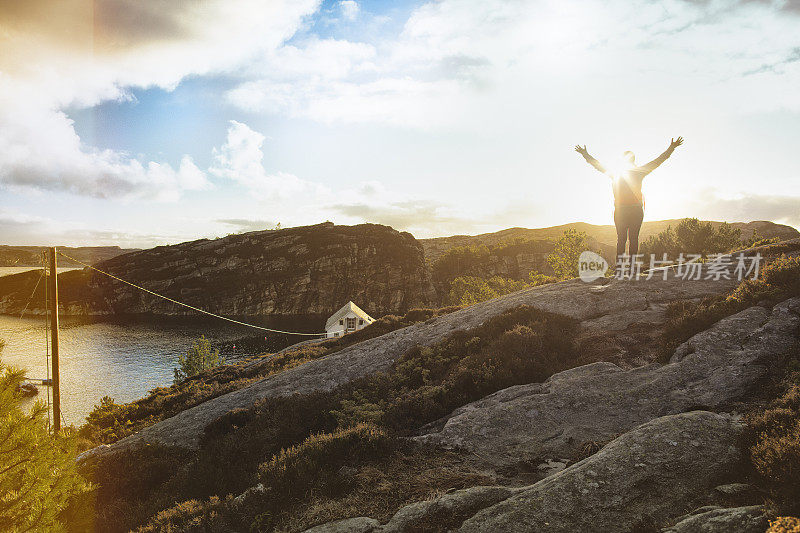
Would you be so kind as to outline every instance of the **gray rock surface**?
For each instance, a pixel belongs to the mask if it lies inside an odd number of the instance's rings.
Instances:
[[[377,520],[365,517],[356,517],[323,524],[307,530],[307,533],[371,533],[380,530],[380,524]]]
[[[467,532],[499,531],[508,532],[612,532],[637,531],[666,524],[675,516],[689,509],[721,479],[741,457],[736,444],[743,430],[742,424],[733,417],[702,411],[659,417],[642,425],[617,438],[596,454],[532,485],[521,487],[477,487],[453,492],[432,500],[404,506],[382,527],[365,517],[330,523],[307,530],[314,533],[343,531],[342,526],[368,523],[372,529],[364,530],[379,533],[418,531],[423,526],[435,531],[456,530]],[[722,523],[722,514],[712,515],[718,523]],[[733,514],[728,519],[732,525],[736,519]],[[741,516],[751,516],[749,511]]]
[[[487,319],[519,305],[530,305],[546,311],[559,313],[581,320],[648,309],[651,305],[681,299],[697,298],[727,292],[736,284],[735,280],[707,280],[687,281],[672,276],[666,280],[655,278],[650,280],[626,281],[612,280],[599,292],[591,291],[591,287],[604,284],[607,279],[587,284],[578,279],[532,288],[480,303],[425,323],[416,324],[352,346],[328,356],[265,378],[244,388],[210,400],[153,425],[102,450],[107,451],[143,442],[156,442],[195,448],[205,425],[235,408],[245,408],[264,398],[332,389],[357,378],[387,369],[401,355],[412,346],[434,344],[455,330],[478,326]]]
[[[688,516],[671,527],[661,530],[665,533],[763,533],[769,524],[761,505],[732,508],[719,508]]]
[[[459,525],[467,518],[472,516],[480,510],[495,504],[508,498],[521,490],[499,486],[484,486],[465,489],[446,494],[436,499],[427,501],[414,503],[406,506],[397,511],[387,524],[380,529],[381,533],[401,533],[421,530],[432,524],[437,524],[443,529],[449,526],[455,527]]]
[[[703,411],[694,411],[659,418],[644,424],[614,440],[596,454],[558,473],[528,487],[511,497],[478,513],[464,522],[459,531],[466,532],[500,531],[509,532],[613,532],[634,531],[663,524],[716,484],[741,457],[735,443],[742,433],[742,425],[731,417]]]
[[[662,366],[655,364],[626,371],[611,363],[603,362],[586,365],[555,374],[545,382],[511,387],[455,410],[442,426],[441,421],[416,439],[421,441],[468,451],[494,467],[514,465],[520,462],[535,464],[548,459],[575,456],[585,442],[607,440],[657,417],[698,408],[709,409],[719,407],[743,395],[767,375],[771,363],[790,351],[798,339],[800,298],[794,298],[775,306],[771,312],[761,307],[752,307],[721,321],[708,330],[697,334],[682,346],[682,356],[673,358],[673,363]]]

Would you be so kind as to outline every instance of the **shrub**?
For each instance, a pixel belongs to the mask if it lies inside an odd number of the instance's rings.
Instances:
[[[79,475],[74,461],[76,440],[65,431],[51,436],[45,419],[46,407],[38,401],[29,413],[23,412],[17,388],[24,378],[24,372],[6,367],[0,361],[0,459],[0,528],[4,531],[19,531],[40,530],[57,531],[63,529],[65,520],[69,516],[75,523],[86,519],[80,502],[92,487]]]
[[[800,533],[800,518],[786,516],[782,516],[770,521],[770,525],[766,533]]]
[[[800,385],[793,384],[779,397],[772,401],[770,405],[762,411],[749,414],[747,420],[753,443],[750,449],[750,456],[753,466],[770,493],[771,492],[781,511],[789,513],[800,513]]]
[[[579,232],[574,229],[568,229],[564,231],[563,236],[556,241],[554,251],[547,257],[547,262],[553,269],[555,278],[561,280],[574,278],[578,276],[578,262],[580,254],[586,250],[586,232]]]
[[[195,531],[222,532],[231,531],[231,522],[224,517],[224,504],[230,502],[223,502],[218,497],[214,496],[202,502],[194,499],[182,502],[159,512],[146,525],[136,529],[136,533],[167,533],[187,531]]]
[[[97,531],[125,532],[140,525],[155,513],[186,497],[184,488],[176,480],[188,469],[193,455],[182,448],[157,445],[146,445],[88,459],[80,464],[81,473],[95,484],[94,502],[96,507],[95,521]]]
[[[224,359],[221,357],[218,349],[212,351],[210,342],[203,335],[199,340],[195,342],[185,355],[180,355],[178,361],[179,367],[174,370],[175,381],[178,382],[182,381],[189,377],[194,376],[200,373],[219,366],[224,363]]]
[[[396,447],[396,441],[389,436],[385,430],[364,424],[336,430],[331,433],[322,433],[310,436],[301,443],[283,450],[259,467],[259,480],[279,499],[291,499],[303,497],[308,486],[323,472],[335,471],[348,462],[362,463],[384,457]]]

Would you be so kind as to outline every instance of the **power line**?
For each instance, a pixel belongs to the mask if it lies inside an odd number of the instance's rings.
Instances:
[[[20,318],[23,318],[25,312],[33,299],[35,295],[36,290],[38,287],[40,282],[44,275],[45,270],[43,268],[38,279],[35,285],[30,297],[27,302],[20,315]]]
[[[318,337],[327,333],[312,333],[285,331],[260,326],[233,319],[204,310],[196,307],[173,299],[150,290],[106,272],[67,255],[59,251],[59,254],[68,259],[123,283],[155,296],[203,314],[226,321],[240,325],[275,333],[294,335],[312,336]]]

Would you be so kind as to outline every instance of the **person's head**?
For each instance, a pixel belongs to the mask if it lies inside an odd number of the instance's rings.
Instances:
[[[635,156],[633,152],[631,151],[625,151],[622,156],[624,161],[628,162],[629,164],[634,165],[635,163]]]

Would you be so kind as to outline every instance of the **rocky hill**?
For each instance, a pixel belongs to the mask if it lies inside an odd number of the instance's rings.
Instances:
[[[598,247],[604,254],[608,251],[613,258],[616,241],[616,231],[614,225],[597,225],[580,222],[576,222],[544,228],[511,228],[495,232],[476,235],[458,235],[425,239],[421,239],[427,262],[433,262],[449,249],[459,246],[485,245],[490,246],[505,242],[512,242],[519,239],[526,240],[540,240],[555,239],[561,236],[565,230],[572,229],[586,233],[591,247]],[[793,227],[766,221],[733,222],[730,225],[741,230],[743,240],[752,237],[755,230],[762,237],[778,237],[782,240],[792,239],[800,237],[800,233]],[[656,235],[670,227],[675,228],[682,219],[665,220],[644,222],[640,232],[640,241],[644,243],[651,235]],[[716,227],[722,225],[722,222],[710,221]]]
[[[330,313],[351,299],[375,315],[401,312],[412,307],[431,304],[433,293],[421,246],[412,235],[374,224],[343,226],[325,223],[312,226],[246,233],[212,240],[205,239],[128,253],[97,263],[97,268],[171,298],[226,316],[313,315]],[[64,313],[93,315],[150,313],[165,315],[180,315],[192,312],[169,302],[156,298],[103,275],[85,269],[59,274],[60,300]],[[0,278],[0,312],[13,313],[22,310],[39,275],[35,272]],[[41,297],[35,297],[28,311],[41,313]]]

